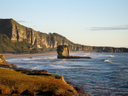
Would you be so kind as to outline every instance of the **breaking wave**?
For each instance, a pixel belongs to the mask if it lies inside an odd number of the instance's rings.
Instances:
[[[104,60],[104,62],[111,63],[113,62],[109,59],[105,59],[107,60]]]
[[[34,70],[35,69],[43,70],[42,69],[44,70],[49,69],[68,69],[73,68],[75,67],[70,67],[58,65],[47,65],[43,66],[45,65],[40,65],[39,67],[39,65],[35,67],[30,68]]]

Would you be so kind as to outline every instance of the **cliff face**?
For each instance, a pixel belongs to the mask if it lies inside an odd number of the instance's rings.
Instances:
[[[21,25],[12,19],[1,19],[0,22],[0,33],[5,34],[13,41],[15,42],[17,41],[22,42],[23,40],[27,40],[28,42],[29,43],[33,45],[36,45],[38,49],[39,48],[43,48],[41,47],[44,46],[47,48],[55,48],[59,45],[66,44],[68,45],[69,44],[67,43],[71,41],[66,42],[64,39],[65,39],[64,37],[60,36],[59,35],[55,33],[51,34],[47,34],[39,32],[36,31],[30,28],[28,28],[24,26]]]
[[[68,45],[70,50],[73,51],[78,51],[95,52],[128,52],[128,49],[126,48],[122,48],[104,47],[98,47],[86,46],[78,44],[73,43],[64,37],[56,33],[51,34],[53,33],[48,34],[36,31],[31,28],[26,27],[22,25],[21,25],[14,20],[12,19],[0,19],[0,53],[28,53],[33,52],[31,53],[35,52],[52,51],[56,51],[57,46],[60,45]]]

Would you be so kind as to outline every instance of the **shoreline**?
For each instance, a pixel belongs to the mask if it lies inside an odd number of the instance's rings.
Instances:
[[[47,52],[45,53],[35,53],[29,54],[31,53],[25,54],[27,53],[23,54],[14,54],[10,53],[0,54],[2,55],[6,58],[7,57],[11,58],[14,57],[30,57],[43,56],[52,55],[56,55],[57,57],[57,52]],[[72,51],[69,53],[85,53],[87,52],[79,51]]]

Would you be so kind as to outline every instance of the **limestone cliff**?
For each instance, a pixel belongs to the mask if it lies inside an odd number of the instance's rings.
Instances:
[[[49,51],[56,51],[57,46],[60,45],[68,45],[70,50],[73,51],[77,51],[94,52],[128,52],[128,48],[122,48],[104,47],[98,47],[88,46],[77,44],[74,43],[70,41],[64,37],[56,33],[52,33],[48,34],[37,31],[34,30],[34,29],[26,27],[22,25],[21,25],[14,20],[12,19],[0,19],[0,53],[31,53]]]
[[[66,42],[64,37],[60,36],[63,38],[59,38],[58,36],[59,35],[55,33],[51,34],[47,34],[39,32],[36,31],[31,28],[26,27],[21,25],[14,20],[12,19],[1,19],[0,22],[0,33],[5,34],[13,41],[15,42],[16,41],[22,42],[23,40],[27,40],[28,42],[29,43],[33,45],[35,45],[39,48],[43,48],[41,47],[44,46],[47,48],[55,48],[59,45],[65,44],[69,44],[67,43],[71,41],[68,41]]]

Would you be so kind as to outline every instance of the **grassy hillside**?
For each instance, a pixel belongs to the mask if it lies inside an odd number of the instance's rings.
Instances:
[[[30,75],[24,74],[20,72],[17,72],[13,70],[8,69],[0,68],[0,94],[6,94],[10,95],[14,94],[21,95],[37,95],[54,96],[78,96],[77,92],[76,91],[73,87],[70,86],[66,83],[59,79],[54,78],[54,76],[53,75],[49,76],[51,75],[43,75],[39,76],[35,75]]]
[[[30,51],[30,47],[32,46],[28,43],[26,43],[28,42],[24,40],[23,42],[14,42],[9,39],[9,37],[4,34],[0,34],[0,53],[29,53]]]

